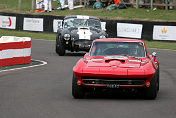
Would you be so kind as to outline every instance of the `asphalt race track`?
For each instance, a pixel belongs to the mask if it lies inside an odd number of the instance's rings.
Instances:
[[[0,74],[0,118],[176,118],[176,75],[175,77],[176,70],[176,51],[150,49],[150,55],[152,51],[157,52],[160,65],[160,90],[158,96],[156,100],[148,100],[129,95],[122,96],[117,94],[113,96],[108,93],[108,97],[105,93],[97,96],[91,96],[87,95],[84,99],[73,99],[71,93],[72,73],[72,69],[75,64],[79,58],[83,57],[84,53],[69,53],[65,56],[59,57],[55,52],[55,41],[36,40],[32,40],[32,59],[42,60],[48,62],[48,64],[43,66],[19,70],[14,71],[2,72]]]

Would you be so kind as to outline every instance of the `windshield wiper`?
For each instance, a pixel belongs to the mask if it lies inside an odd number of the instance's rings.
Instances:
[[[126,55],[124,54],[122,54],[122,56],[126,56],[134,58],[139,59],[138,57]]]

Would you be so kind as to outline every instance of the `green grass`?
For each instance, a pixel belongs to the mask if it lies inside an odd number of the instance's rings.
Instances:
[[[91,7],[93,6],[87,6],[85,9],[83,8],[76,9],[71,11],[67,9],[68,10],[55,10],[50,13],[32,13],[31,10],[31,0],[22,0],[22,11],[20,12],[18,10],[18,0],[0,0],[0,12],[5,12],[18,13],[24,13],[38,15],[55,15],[59,16],[76,15],[87,15],[96,16],[100,18],[109,19],[118,19],[137,20],[141,20],[166,21],[175,21],[176,23],[176,10],[155,10],[155,11],[148,9],[141,8],[137,9],[133,8],[124,9],[120,9],[109,11],[103,9],[95,10]],[[57,2],[54,2],[52,1],[53,8],[57,8],[58,7]]]
[[[5,11],[17,12],[18,8],[18,1],[20,0],[0,0],[0,10]],[[31,10],[31,6],[32,2],[31,1],[33,0],[22,0],[22,10],[25,11],[30,11]]]
[[[176,42],[170,42],[156,41],[145,41],[145,43],[148,48],[152,48],[165,49],[176,50]]]
[[[10,30],[0,29],[0,35],[3,36],[12,36],[27,37],[31,37],[33,39],[40,39],[51,40],[55,40],[56,38],[56,34],[50,33],[44,33],[28,32],[20,31]],[[152,48],[167,49],[176,50],[176,42],[169,42],[153,41],[145,41],[146,44],[148,48]]]

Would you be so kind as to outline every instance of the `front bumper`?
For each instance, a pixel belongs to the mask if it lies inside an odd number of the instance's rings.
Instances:
[[[82,77],[78,78],[79,82],[80,80],[82,84],[82,86],[89,87],[96,87],[111,88],[140,88],[145,87],[147,82],[149,82],[144,78],[106,78],[90,77]]]
[[[91,46],[92,42],[92,40],[78,39],[80,40],[74,40],[73,42],[73,46],[79,48],[81,51],[81,49],[85,49],[89,50]]]

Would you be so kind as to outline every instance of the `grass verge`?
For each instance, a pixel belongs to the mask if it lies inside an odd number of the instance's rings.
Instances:
[[[12,36],[27,37],[31,37],[33,39],[40,39],[51,40],[55,40],[56,38],[56,34],[52,33],[42,33],[30,32],[20,31],[10,30],[0,29],[0,36]],[[148,48],[152,48],[167,49],[176,50],[176,42],[170,42],[154,41],[145,41],[146,44]]]
[[[56,38],[56,34],[52,33],[45,33],[33,32],[19,31],[12,30],[0,29],[0,36],[12,36],[27,37],[31,37],[33,39],[40,39],[51,40],[55,40]]]

